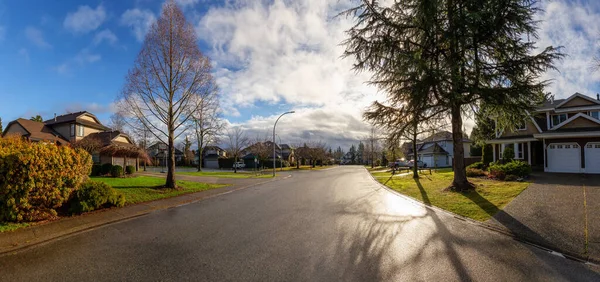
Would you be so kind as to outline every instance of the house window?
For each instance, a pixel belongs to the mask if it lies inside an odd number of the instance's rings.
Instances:
[[[71,124],[70,129],[70,136],[73,137],[75,136],[75,124]]]
[[[552,125],[553,127],[567,120],[567,114],[559,114],[555,115],[552,115]]]
[[[557,145],[558,150],[559,149],[562,149],[563,147],[563,145]]]
[[[598,143],[597,145],[596,143],[595,148],[600,148],[600,145]]]
[[[600,119],[600,112],[598,111],[591,111],[593,112],[589,112],[589,115],[594,118],[596,119]]]
[[[571,146],[569,145],[565,145],[566,150],[567,149],[571,148]]]
[[[524,121],[517,124],[517,129],[518,131],[522,131],[527,129],[526,126],[526,122]]]
[[[550,145],[550,147],[549,145],[550,149],[555,149],[555,145]]]
[[[100,163],[100,155],[96,153],[97,154],[92,154],[92,159],[94,164],[96,164]]]
[[[81,125],[77,125],[77,136],[82,137],[84,136],[84,127]]]

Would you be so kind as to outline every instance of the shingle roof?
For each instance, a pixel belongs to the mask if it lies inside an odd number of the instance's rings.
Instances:
[[[92,122],[86,119],[77,118],[85,114],[91,115],[92,117],[96,118],[94,115],[86,111],[77,112],[58,116],[54,120],[54,118],[44,121],[44,124],[48,125],[52,125],[66,123],[75,122],[91,127],[107,131],[110,131],[111,129],[99,123]]]
[[[436,141],[453,140],[452,135],[452,133],[448,131],[440,131],[426,138],[419,142],[417,143],[424,143]],[[472,141],[466,138],[463,138],[463,142],[470,142]]]
[[[44,140],[49,141],[58,142],[63,145],[69,143],[69,141],[63,138],[57,133],[50,128],[44,125],[44,123],[39,122],[21,118],[16,120],[9,123],[6,128],[7,130],[11,124],[16,123],[23,127],[27,132],[29,132],[28,136],[31,140],[40,141]]]
[[[556,99],[552,102],[551,100],[544,101],[544,102],[539,108],[543,109],[548,108],[554,108],[555,106],[567,99]]]
[[[118,141],[113,141],[113,139],[119,136],[125,135],[118,131],[108,131],[106,132],[102,132],[92,133],[86,136],[84,139],[96,139],[100,142],[102,146],[115,145],[119,145],[127,147],[135,147],[135,145],[134,144],[126,143]]]
[[[421,150],[418,151],[419,154],[435,153],[448,154],[448,152],[446,151],[436,143],[435,142],[434,146],[431,146],[425,149]]]

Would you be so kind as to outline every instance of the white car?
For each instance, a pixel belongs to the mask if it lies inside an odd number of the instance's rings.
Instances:
[[[237,169],[244,168],[245,168],[245,163],[243,162],[237,162],[233,164],[233,168],[239,168]]]

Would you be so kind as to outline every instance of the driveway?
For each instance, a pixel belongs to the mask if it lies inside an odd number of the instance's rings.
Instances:
[[[596,261],[600,261],[600,175],[561,174],[553,173],[537,173],[532,176],[532,184],[501,211],[487,222],[544,246],[560,249],[565,252],[591,258]]]

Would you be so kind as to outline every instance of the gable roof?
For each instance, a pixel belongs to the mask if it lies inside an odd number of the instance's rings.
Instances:
[[[566,125],[579,118],[584,118],[597,124],[600,125],[600,120],[594,118],[586,114],[582,113],[579,113],[575,115],[559,124],[550,129],[551,130],[556,130]]]
[[[449,153],[436,143],[434,143],[434,145],[429,147],[425,149],[419,149],[418,152],[419,154],[436,153],[447,154]]]
[[[600,101],[598,100],[583,94],[576,92],[576,93],[572,95],[558,104],[555,108],[559,108],[564,105],[576,98],[579,98],[584,99],[590,102],[600,105]]]
[[[51,128],[47,127],[44,123],[21,118],[10,122],[6,127],[3,135],[7,132],[11,125],[16,124],[20,125],[22,128],[28,132],[27,136],[30,140],[41,141],[51,141],[60,143],[61,145],[68,144],[69,141],[61,137],[59,133],[54,132]]]
[[[102,146],[115,145],[119,145],[129,147],[135,147],[135,145],[131,143],[127,143],[119,141],[114,140],[119,137],[123,137],[130,141],[131,142],[129,136],[125,134],[118,131],[108,131],[106,132],[100,132],[92,133],[83,138],[86,139],[95,139],[99,141]]]
[[[58,116],[55,118],[44,121],[44,124],[49,125],[54,125],[66,123],[70,123],[74,122],[85,125],[91,127],[107,131],[110,131],[111,129],[103,125],[96,116],[86,111],[82,111],[78,112],[62,115]],[[88,120],[80,118],[85,115],[92,117],[96,122],[92,122]]]
[[[425,143],[437,141],[451,141],[453,140],[452,135],[452,133],[448,131],[440,131],[422,140],[417,142],[418,144],[423,143]],[[463,142],[471,142],[471,140],[467,138],[463,138]]]

